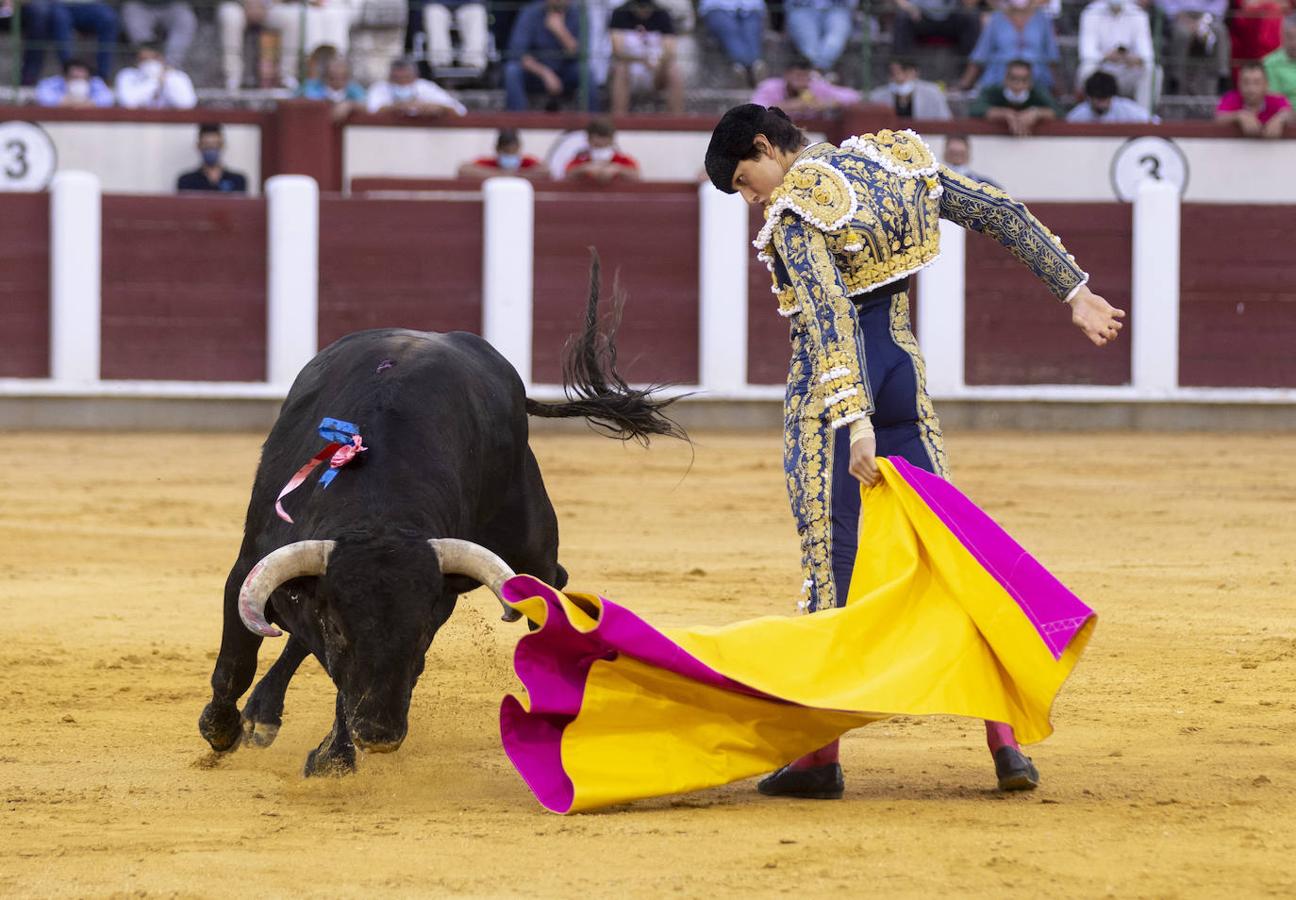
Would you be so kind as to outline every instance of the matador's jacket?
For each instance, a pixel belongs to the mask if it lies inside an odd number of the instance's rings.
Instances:
[[[878,456],[902,456],[916,466],[949,477],[939,425],[925,388],[925,368],[909,324],[907,279],[938,257],[940,217],[995,238],[1034,272],[1059,299],[1069,300],[1088,279],[1061,243],[1022,205],[1000,190],[962,176],[939,164],[923,141],[912,131],[884,131],[847,139],[839,148],[824,142],[803,150],[767,203],[765,223],[754,244],[771,271],[780,314],[790,321],[792,350],[785,405],[785,468],[790,500],[800,536],[805,577],[802,607],[811,611],[844,605],[858,543],[860,488],[848,471],[849,424],[869,415],[875,430]]]

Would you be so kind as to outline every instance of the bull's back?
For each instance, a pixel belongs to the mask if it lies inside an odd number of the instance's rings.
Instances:
[[[437,333],[398,329],[379,329],[348,334],[321,351],[298,375],[264,446],[248,522],[250,530],[272,518],[273,497],[297,468],[324,446],[317,430],[323,417],[356,424],[368,449],[360,467],[329,487],[329,497],[339,504],[354,491],[365,506],[381,506],[386,497],[414,495],[430,487],[461,504],[473,505],[504,479],[526,450],[525,388],[513,367],[481,337],[465,332]]]
[[[374,329],[346,335],[322,350],[302,369],[290,390],[285,405],[314,394],[329,392],[335,395],[377,387],[382,382],[396,382],[407,389],[424,385],[430,389],[458,389],[472,395],[522,392],[521,379],[505,358],[481,337],[467,332],[436,333],[402,329]]]

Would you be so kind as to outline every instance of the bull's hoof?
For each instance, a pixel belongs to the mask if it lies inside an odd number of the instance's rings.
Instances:
[[[209,703],[203,710],[198,723],[200,733],[215,752],[225,752],[236,748],[243,734],[241,717],[235,705],[223,705],[219,706]]]
[[[339,777],[352,774],[356,771],[356,757],[354,748],[349,746],[343,749],[325,748],[317,748],[308,755],[303,771],[304,777]]]
[[[259,748],[268,747],[275,741],[282,722],[259,722],[243,717],[242,722],[242,740],[244,745]]]

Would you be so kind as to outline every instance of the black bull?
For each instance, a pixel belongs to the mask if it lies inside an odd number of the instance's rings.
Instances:
[[[566,403],[544,404],[528,399],[516,370],[483,339],[468,333],[437,334],[387,328],[348,335],[319,353],[299,374],[264,445],[249,505],[241,549],[225,583],[223,637],[211,680],[213,695],[198,721],[201,734],[216,751],[232,750],[241,742],[266,747],[279,729],[287,683],[308,654],[317,657],[337,687],[335,726],[306,762],[306,774],[352,771],[357,747],[376,752],[396,750],[406,734],[410,698],[434,635],[453,611],[458,596],[486,582],[496,588],[504,565],[563,587],[567,575],[558,562],[558,523],[528,441],[528,416],[585,417],[618,438],[646,440],[649,434],[682,435],[651,391],[630,389],[617,372],[613,340],[619,300],[606,338],[598,329],[598,264],[595,258],[584,330],[565,351]],[[367,447],[324,490],[310,480],[283,501],[295,523],[278,518],[274,504],[281,488],[322,446],[316,428],[325,416],[356,423]],[[236,703],[253,682],[262,636],[276,634],[272,622],[290,633],[281,655],[257,686],[240,714]],[[457,558],[476,545],[489,551],[470,565]]]

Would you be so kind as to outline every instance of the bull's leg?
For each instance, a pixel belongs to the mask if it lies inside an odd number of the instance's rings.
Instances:
[[[236,701],[245,693],[255,677],[258,650],[264,638],[249,631],[240,620],[237,605],[238,592],[249,568],[239,561],[230,572],[225,589],[224,618],[221,645],[211,679],[212,699],[200,715],[199,732],[215,751],[222,752],[236,747],[243,733]]]
[[[342,695],[340,691],[337,696],[335,722],[331,731],[316,749],[308,755],[304,769],[304,775],[308,777],[326,775],[339,776],[354,772],[356,768],[356,751],[346,721]]]
[[[280,656],[258,683],[242,711],[243,744],[258,747],[269,747],[273,742],[282,723],[282,715],[285,696],[288,685],[301,663],[311,654],[305,642],[290,634]]]

